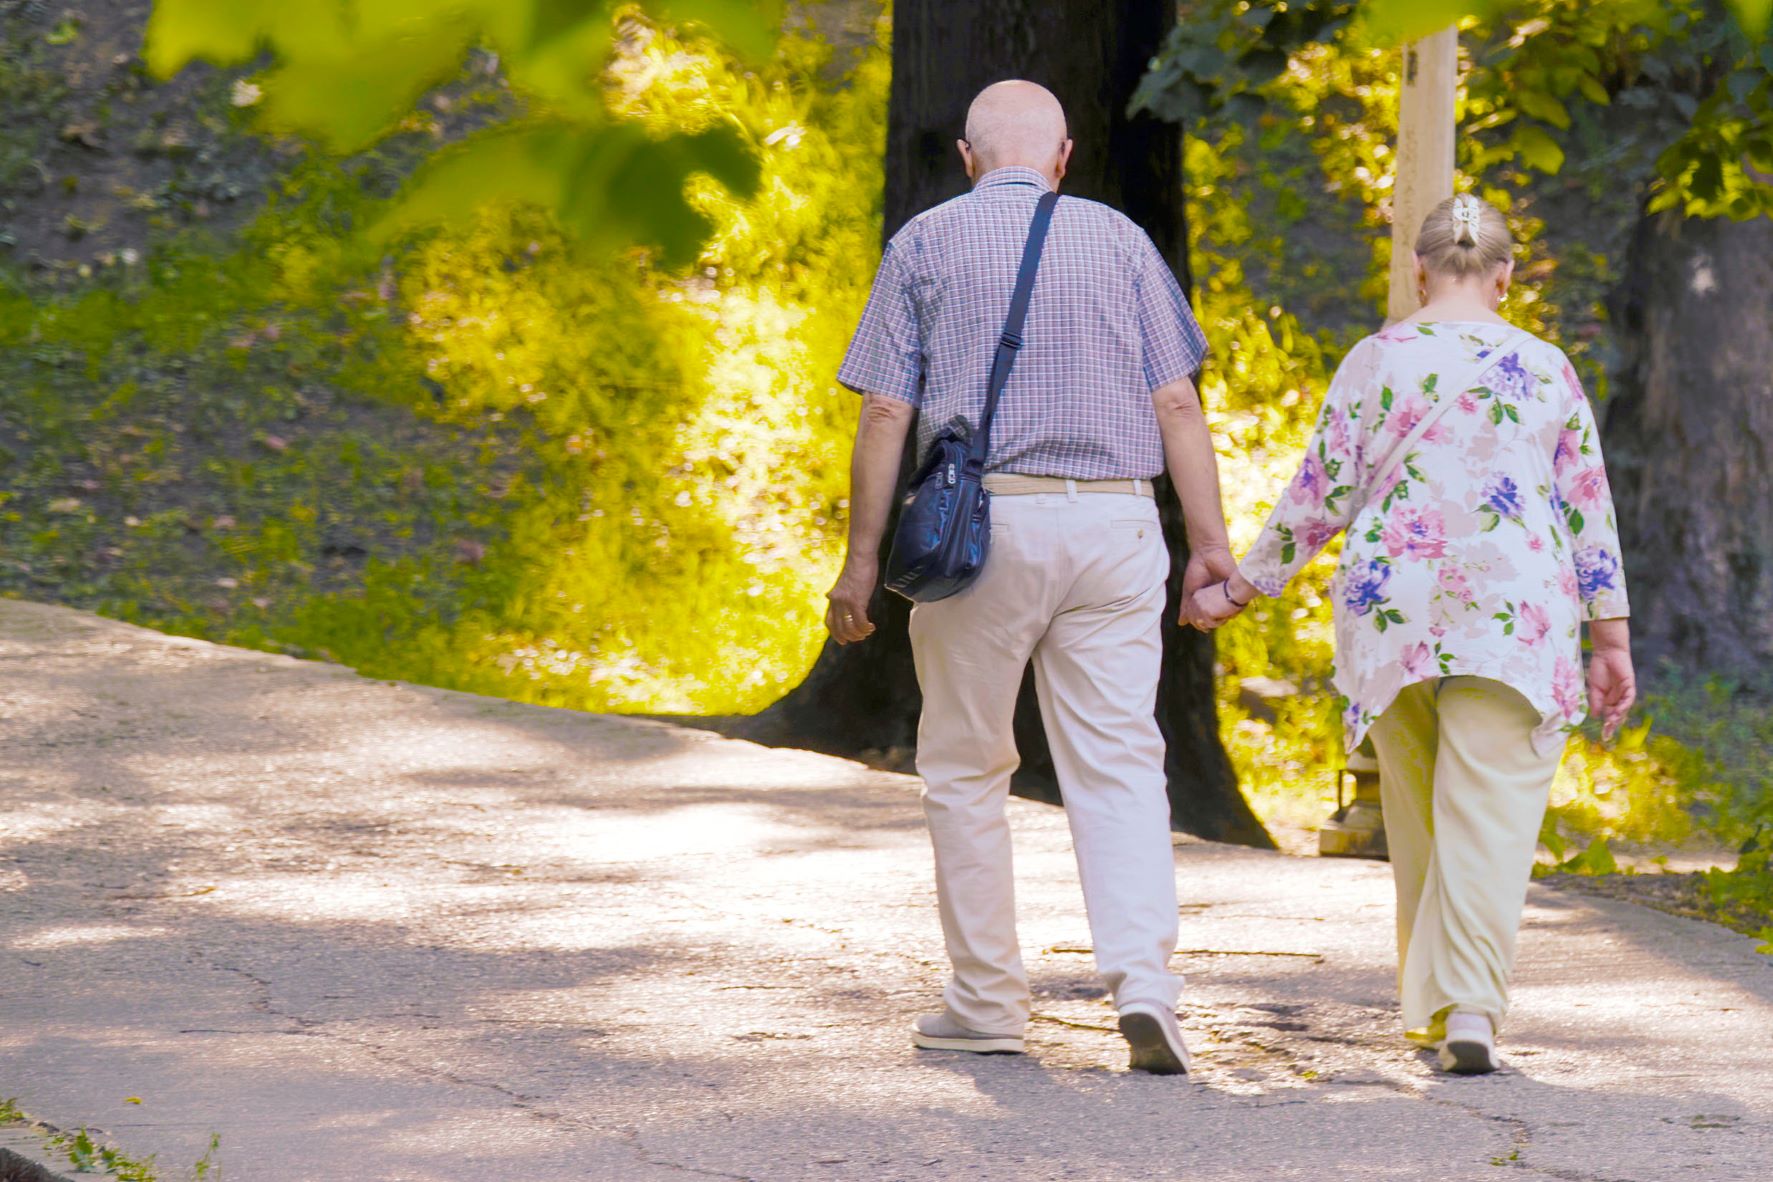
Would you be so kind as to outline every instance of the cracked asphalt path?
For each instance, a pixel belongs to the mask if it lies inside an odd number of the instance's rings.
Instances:
[[[1773,1153],[1773,961],[1727,930],[1618,903],[1533,888],[1503,1075],[1467,1081],[1442,1077],[1395,1033],[1389,876],[1382,864],[1294,858],[1178,838],[1186,1024],[1199,1061],[1192,1081],[1131,1075],[1087,956],[1088,935],[1061,813],[1014,801],[1023,940],[1038,995],[1029,1056],[980,1058],[912,1050],[906,1024],[934,1001],[945,973],[915,782],[823,756],[777,751],[650,722],[584,715],[363,678],[342,668],[173,638],[55,607],[0,600],[0,1094],[58,1127],[92,1126],[135,1155],[156,1154],[168,1182],[218,1134],[228,1182],[431,1180],[1009,1180],[1493,1179],[1511,1174],[1597,1182],[1766,1179]]]

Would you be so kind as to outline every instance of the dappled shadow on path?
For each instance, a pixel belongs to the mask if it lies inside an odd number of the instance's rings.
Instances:
[[[1377,1161],[1362,1177],[1455,1178],[1512,1153],[1573,1178],[1683,1176],[1574,1166],[1577,1138],[1629,1117],[1649,1154],[1698,1153],[1720,1180],[1770,1142],[1766,1108],[1708,1080],[1692,1056],[1729,1057],[1699,1005],[1674,1016],[1696,1028],[1650,1041],[1622,1007],[1631,987],[1684,971],[1742,1016],[1767,1013],[1773,995],[1719,943],[1667,941],[1661,928],[1611,926],[1588,904],[1535,895],[1512,1076],[1443,1084],[1395,1037],[1386,885],[1379,870],[1183,844],[1185,1019],[1202,1057],[1196,1082],[1130,1075],[1093,967],[1060,814],[1018,805],[1024,944],[1036,997],[1029,1057],[985,1060],[913,1051],[905,1029],[936,997],[946,974],[914,785],[846,763],[634,723],[368,681],[332,667],[175,642],[100,622],[62,642],[9,632],[0,609],[0,696],[11,763],[0,808],[0,1094],[65,1123],[93,1123],[167,1162],[194,1161],[214,1129],[258,1178],[654,1178],[694,1171],[763,1179],[1138,1177],[1245,1178],[1256,1146],[1268,1177],[1320,1177],[1324,1160]],[[1616,1065],[1604,1084],[1583,1057]]]

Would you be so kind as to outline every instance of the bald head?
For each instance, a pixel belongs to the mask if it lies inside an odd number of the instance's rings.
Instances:
[[[1047,174],[1055,184],[1063,172],[1070,148],[1064,112],[1056,97],[1047,89],[1030,81],[1011,80],[995,83],[979,93],[969,108],[961,150],[968,163],[968,173],[975,179],[994,169],[1012,166],[1030,167]]]

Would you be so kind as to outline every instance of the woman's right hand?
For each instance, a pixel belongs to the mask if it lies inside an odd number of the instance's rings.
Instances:
[[[1590,626],[1591,654],[1587,674],[1589,713],[1603,720],[1603,738],[1611,740],[1625,720],[1636,698],[1635,672],[1630,651],[1628,626],[1624,619],[1593,621]]]
[[[1235,568],[1230,578],[1198,589],[1189,596],[1183,606],[1183,623],[1204,632],[1211,632],[1234,618],[1248,606],[1248,601],[1241,603],[1232,599],[1230,591],[1232,587],[1241,585],[1243,591],[1253,599],[1257,591],[1237,574]]]

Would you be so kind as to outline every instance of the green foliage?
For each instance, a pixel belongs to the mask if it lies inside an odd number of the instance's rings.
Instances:
[[[192,1173],[197,1182],[204,1182],[212,1176],[220,1177],[220,1167],[218,1159],[221,1140],[219,1133],[212,1133],[204,1154],[193,1164]]]
[[[1190,124],[1197,118],[1220,114],[1236,118],[1254,117],[1264,105],[1259,92],[1281,75],[1295,52],[1313,42],[1333,42],[1352,20],[1358,5],[1346,2],[1296,3],[1214,3],[1190,5],[1186,18],[1175,23],[1131,100],[1132,111],[1147,111],[1172,122]]]
[[[1729,0],[1729,6],[1746,33],[1753,38],[1764,38],[1768,32],[1770,21],[1773,21],[1773,0]]]
[[[1773,213],[1773,46],[1765,39],[1765,5],[1738,4],[1734,21],[1712,0],[1602,0],[1578,5],[1556,0],[1392,2],[1296,4],[1275,0],[1207,0],[1176,26],[1135,96],[1133,106],[1189,126],[1210,117],[1254,118],[1264,110],[1264,93],[1313,43],[1333,46],[1344,55],[1389,45],[1460,21],[1469,52],[1461,114],[1461,166],[1479,176],[1513,164],[1552,175],[1572,159],[1583,162],[1579,182],[1616,187],[1623,181],[1651,189],[1653,210],[1675,208],[1691,216],[1755,217]]]
[[[856,402],[830,382],[877,259],[887,55],[872,49],[832,86],[829,47],[790,36],[763,67],[646,26],[630,25],[605,76],[612,126],[662,141],[724,125],[758,164],[759,192],[749,197],[700,172],[686,179],[685,198],[714,231],[690,276],[636,257],[581,251],[554,214],[528,203],[492,202],[463,222],[395,242],[385,257],[342,231],[375,220],[412,155],[401,140],[353,160],[300,159],[281,177],[265,212],[228,253],[191,240],[159,243],[142,265],[56,294],[13,278],[0,287],[0,591],[59,599],[168,630],[344,661],[366,672],[593,710],[732,712],[761,708],[800,678],[817,649],[819,597],[840,558],[845,454]]]
[[[734,191],[754,191],[758,162],[725,128],[656,141],[640,127],[626,123],[589,138],[577,126],[529,121],[524,125],[494,129],[456,145],[425,166],[402,200],[375,228],[374,241],[388,242],[419,226],[436,223],[465,224],[480,206],[513,196],[555,212],[557,223],[586,245],[609,250],[642,240],[667,244],[666,263],[686,261],[705,237],[711,223],[688,204],[656,197],[682,194],[691,173],[707,172]]]
[[[1463,126],[1485,146],[1467,167],[1479,172],[1515,160],[1549,174],[1562,171],[1573,160],[1572,180],[1592,188],[1617,186],[1623,178],[1652,190],[1651,209],[1678,208],[1690,216],[1751,217],[1773,212],[1773,82],[1773,42],[1757,46],[1713,5],[1697,0],[1605,0],[1580,6],[1539,0],[1509,5],[1496,22],[1475,28]]]
[[[499,125],[469,138],[424,169],[386,231],[395,233],[422,219],[461,218],[474,206],[493,199],[523,200],[555,211],[559,223],[594,245],[657,244],[672,263],[691,260],[709,224],[683,201],[683,180],[692,172],[709,171],[733,188],[750,191],[757,167],[727,127],[652,139],[608,118],[604,76],[616,47],[618,7],[606,0],[358,0],[312,8],[269,0],[157,0],[148,26],[146,60],[157,77],[168,78],[196,58],[227,66],[247,64],[268,51],[276,63],[258,77],[266,129],[309,136],[331,151],[345,155],[367,148],[399,127],[421,95],[456,76],[470,47],[486,46],[521,101]],[[757,58],[768,52],[779,6],[742,0],[654,0],[637,8],[660,20],[691,22]],[[633,37],[644,26],[629,18],[619,31]]]
[[[1759,832],[1744,845],[1734,871],[1714,869],[1705,872],[1702,879],[1702,889],[1707,901],[1740,930],[1753,932],[1762,941],[1759,952],[1773,955],[1773,926],[1767,922],[1773,919],[1773,862],[1764,836]]]
[[[1597,836],[1580,852],[1558,862],[1555,867],[1556,872],[1581,875],[1601,875],[1618,873],[1619,867],[1606,837]],[[1554,857],[1560,857],[1559,853],[1554,850]]]
[[[72,1134],[54,1133],[47,1138],[49,1148],[65,1155],[77,1173],[103,1173],[122,1182],[156,1182],[154,1158],[138,1159],[122,1151],[96,1141],[85,1127]]]
[[[1334,43],[1305,43],[1253,93],[1262,111],[1251,120],[1226,109],[1194,123],[1185,154],[1198,311],[1214,354],[1202,385],[1217,436],[1234,548],[1247,547],[1296,465],[1337,356],[1380,321],[1389,244],[1383,221],[1397,94],[1396,58],[1356,26]],[[1749,687],[1684,683],[1665,673],[1634,727],[1609,746],[1591,732],[1574,737],[1554,788],[1545,841],[1558,860],[1594,869],[1614,847],[1736,841],[1773,803],[1763,752],[1773,748],[1773,696]],[[1332,803],[1342,738],[1329,677],[1332,657],[1329,582],[1334,546],[1275,601],[1263,601],[1217,633],[1223,733],[1242,785],[1265,822],[1315,826]],[[1554,243],[1539,213],[1557,187],[1490,162],[1505,182],[1482,191],[1507,212],[1522,255],[1508,309],[1511,318],[1564,345],[1595,389],[1605,391],[1599,358],[1600,296],[1610,282],[1611,263],[1589,244],[1599,225],[1629,228],[1640,212],[1637,202],[1607,193],[1584,195],[1581,224],[1561,224]],[[1251,678],[1282,679],[1301,691],[1258,707],[1240,687]],[[1487,147],[1475,136],[1461,142],[1462,166],[1475,170]]]

